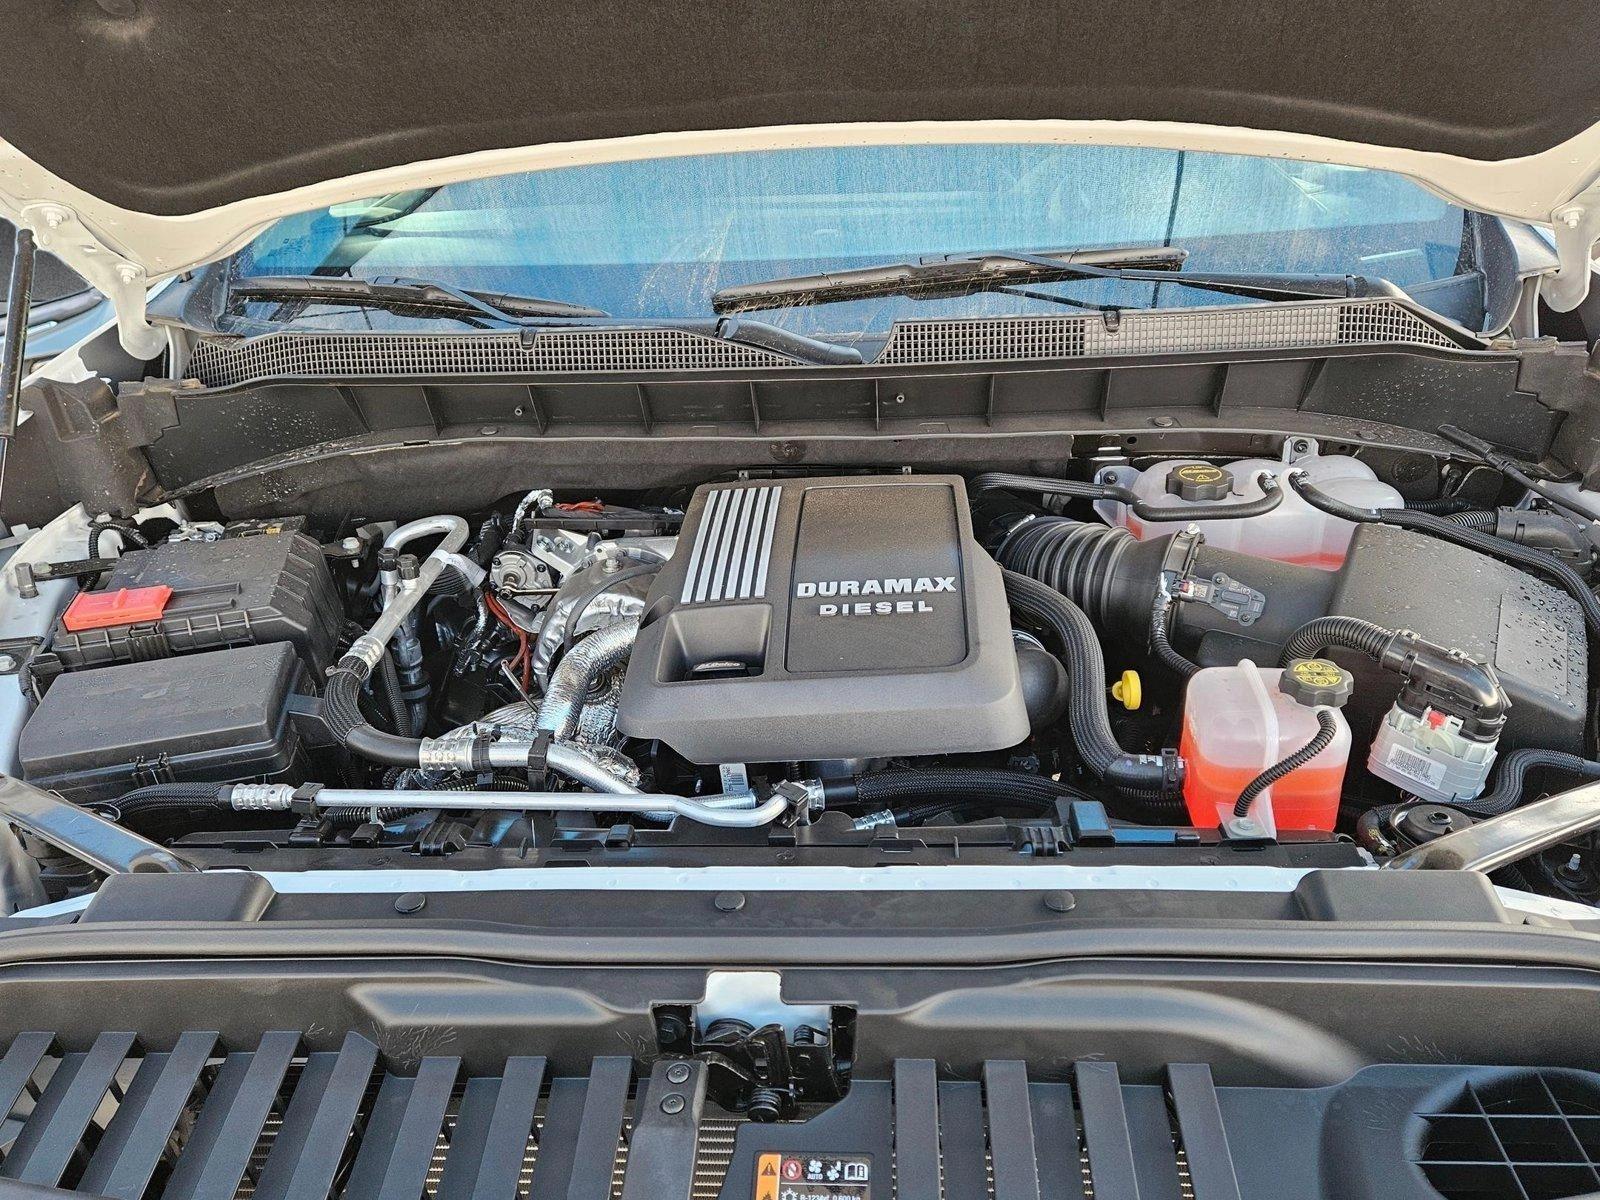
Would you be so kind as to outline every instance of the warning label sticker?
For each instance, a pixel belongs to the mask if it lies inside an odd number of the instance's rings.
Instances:
[[[870,1200],[871,1176],[871,1156],[865,1155],[763,1153],[757,1158],[754,1200]]]

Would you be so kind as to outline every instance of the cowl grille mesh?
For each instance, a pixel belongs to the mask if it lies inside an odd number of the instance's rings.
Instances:
[[[1436,1191],[1447,1200],[1471,1200],[1490,1196],[1529,1200],[1551,1200],[1591,1196],[1600,1191],[1600,1089],[1591,1075],[1556,1071],[1511,1071],[1497,1077],[1467,1081],[1452,1101],[1437,1111],[1422,1114],[1428,1130],[1417,1162]]]
[[[243,340],[207,339],[195,345],[187,373],[208,387],[230,387],[280,379],[511,376],[784,368],[802,365],[789,357],[695,333],[663,328],[617,329],[543,329],[527,341],[517,332],[455,335],[274,333]],[[1458,343],[1397,302],[1381,299],[1123,313],[1113,328],[1099,314],[898,322],[874,362],[883,367],[1013,361],[1046,361],[1168,353],[1399,344],[1455,349]]]

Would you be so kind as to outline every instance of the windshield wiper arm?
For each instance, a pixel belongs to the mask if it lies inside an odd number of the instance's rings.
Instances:
[[[474,314],[497,321],[518,324],[524,318],[602,318],[609,315],[604,310],[553,299],[464,289],[436,281],[403,277],[380,277],[370,280],[337,276],[300,275],[296,276],[251,276],[232,281],[228,286],[230,295],[282,299],[300,298],[347,302],[385,308],[421,307],[450,312]]]
[[[797,307],[885,296],[938,296],[1007,289],[1019,282],[1055,282],[1097,279],[1170,284],[1264,300],[1296,300],[1403,295],[1388,281],[1351,275],[1179,272],[1188,252],[1170,246],[1045,253],[998,251],[991,253],[950,256],[765,281],[722,289],[712,296],[712,310],[723,314],[786,307]],[[1165,269],[1140,269],[1127,263],[1166,263]]]
[[[466,290],[426,280],[380,277],[372,281],[328,276],[269,276],[240,278],[229,286],[232,295],[282,299],[305,298],[341,300],[387,308],[424,306],[450,312],[475,313],[500,323],[543,325],[547,322],[558,328],[674,328],[777,353],[807,363],[822,365],[852,365],[864,361],[860,349],[824,341],[762,322],[725,317],[708,320],[626,322],[601,310],[555,300]]]

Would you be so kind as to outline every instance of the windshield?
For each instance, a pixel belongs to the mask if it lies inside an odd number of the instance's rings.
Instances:
[[[596,307],[623,320],[706,318],[717,289],[774,278],[961,253],[1127,246],[1178,246],[1190,252],[1186,270],[1363,274],[1410,287],[1457,273],[1466,214],[1401,176],[1364,169],[1233,155],[1103,146],[979,144],[869,146],[740,152],[562,168],[445,185],[304,214],[277,223],[231,260],[230,277],[289,275],[425,278],[472,290],[529,295]],[[790,329],[836,339],[886,332],[895,319],[1067,311],[1038,298],[979,293],[941,298],[884,297],[752,314]],[[234,300],[231,314],[325,328],[356,329],[472,324],[471,317],[397,313],[337,300]],[[1236,297],[1148,283],[1080,279],[1032,287],[1089,303],[1138,307],[1241,303]]]

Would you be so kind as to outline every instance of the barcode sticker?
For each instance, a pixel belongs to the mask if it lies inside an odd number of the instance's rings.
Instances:
[[[1446,773],[1446,765],[1434,762],[1401,746],[1390,746],[1385,762],[1386,767],[1403,777],[1423,783],[1430,787],[1437,788],[1443,784]]]

